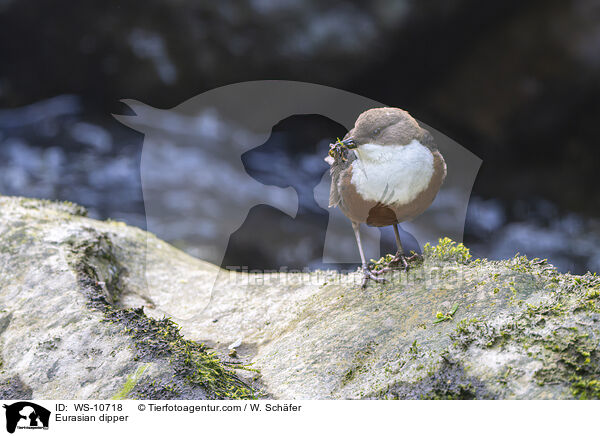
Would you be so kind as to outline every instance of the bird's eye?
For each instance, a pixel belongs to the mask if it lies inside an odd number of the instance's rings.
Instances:
[[[377,135],[381,132],[381,128],[377,128],[373,131],[373,135]]]

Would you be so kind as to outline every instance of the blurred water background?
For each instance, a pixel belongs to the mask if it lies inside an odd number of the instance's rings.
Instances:
[[[140,179],[140,159],[144,136],[120,124],[110,114],[129,112],[118,100],[131,97],[158,108],[170,108],[206,90],[240,81],[274,79],[306,81],[336,87],[408,110],[414,117],[438,129],[483,159],[468,211],[464,238],[474,255],[496,259],[519,253],[548,259],[564,272],[600,271],[600,196],[597,179],[600,165],[600,5],[596,0],[475,2],[471,0],[434,1],[392,0],[333,2],[257,0],[207,2],[150,0],[141,4],[104,1],[40,2],[34,6],[21,0],[0,0],[0,194],[70,200],[88,207],[92,217],[118,219],[143,228],[146,224]],[[328,213],[315,203],[312,191],[327,168],[322,159],[331,140],[346,133],[342,127],[320,116],[303,115],[280,121],[267,144],[241,156],[248,173],[261,182],[295,188],[301,205],[294,221],[275,208],[257,206],[232,238],[223,264],[272,269],[284,263],[292,268],[310,264],[318,257]],[[256,234],[275,235],[290,242],[280,257],[261,253]],[[394,236],[385,232],[384,249],[392,250]],[[193,253],[202,247],[190,247],[175,238],[171,241]]]

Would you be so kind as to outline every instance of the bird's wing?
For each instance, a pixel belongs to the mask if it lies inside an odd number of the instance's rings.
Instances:
[[[339,187],[339,181],[343,171],[347,169],[356,158],[355,154],[351,151],[347,156],[347,160],[345,161],[337,160],[332,163],[330,168],[331,180],[330,194],[329,203],[329,207],[334,207],[338,205],[342,199],[340,194]]]
[[[338,165],[335,164],[330,167],[331,181],[329,203],[329,207],[334,207],[338,205],[340,201],[340,195],[338,185],[341,170]]]

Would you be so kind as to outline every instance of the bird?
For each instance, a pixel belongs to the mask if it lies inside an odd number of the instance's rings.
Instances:
[[[397,248],[394,258],[388,265],[401,264],[408,271],[408,258],[404,252],[399,235],[398,224],[413,219],[424,212],[432,203],[444,182],[447,172],[446,163],[429,131],[421,127],[407,111],[391,107],[369,109],[359,115],[352,129],[340,140],[330,146],[330,153],[325,159],[330,166],[331,182],[329,207],[338,207],[351,222],[361,258],[363,275],[362,288],[366,287],[369,280],[384,282],[384,278],[379,276],[381,271],[372,271],[366,261],[360,238],[360,224],[377,227],[393,226]]]

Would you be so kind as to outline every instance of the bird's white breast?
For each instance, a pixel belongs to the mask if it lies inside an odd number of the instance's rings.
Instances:
[[[377,201],[386,204],[406,204],[415,199],[419,193],[426,189],[434,172],[434,158],[429,149],[416,140],[406,145],[399,146],[391,145],[364,144],[355,150],[358,158],[352,164],[352,177],[351,181],[360,195],[367,200]]]

